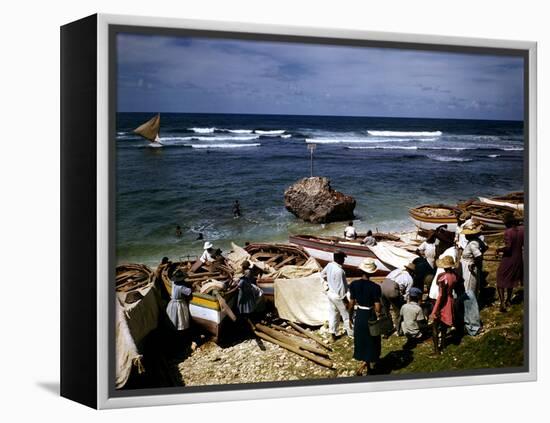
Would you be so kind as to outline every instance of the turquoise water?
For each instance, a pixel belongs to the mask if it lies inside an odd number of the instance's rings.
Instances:
[[[307,143],[317,144],[314,156],[314,175],[330,177],[334,188],[357,198],[356,225],[360,231],[377,228],[382,231],[413,230],[407,212],[409,208],[425,202],[454,202],[481,195],[490,196],[523,189],[523,124],[519,122],[344,117],[177,114],[161,114],[161,148],[150,148],[147,142],[132,134],[131,130],[150,118],[151,114],[119,113],[117,117],[116,161],[116,249],[118,262],[140,262],[155,266],[164,255],[173,259],[201,254],[202,242],[196,240],[199,233],[227,252],[232,241],[242,245],[246,241],[286,241],[290,233],[341,234],[345,222],[322,226],[301,222],[284,209],[283,193],[286,187],[311,172]],[[240,202],[243,215],[241,219],[233,219],[232,206],[236,198]],[[182,227],[182,237],[176,237],[176,224]]]

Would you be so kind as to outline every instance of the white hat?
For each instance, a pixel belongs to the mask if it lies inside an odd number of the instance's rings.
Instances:
[[[375,261],[371,258],[366,258],[358,267],[359,269],[366,273],[367,273],[371,274],[376,272],[377,270],[377,266]]]
[[[204,243],[204,245],[203,249],[205,250],[209,249],[213,247],[213,244],[212,243],[207,241],[207,242]]]

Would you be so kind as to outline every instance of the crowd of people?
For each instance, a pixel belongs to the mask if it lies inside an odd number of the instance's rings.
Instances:
[[[354,338],[354,358],[362,363],[357,371],[358,375],[370,372],[373,365],[379,361],[381,350],[381,339],[394,335],[406,337],[406,345],[413,346],[420,340],[432,338],[434,354],[441,354],[451,336],[460,338],[465,335],[476,336],[483,330],[479,312],[480,290],[484,282],[483,257],[488,248],[479,226],[468,212],[463,212],[458,218],[458,228],[453,239],[441,228],[428,234],[427,239],[418,246],[416,259],[402,268],[391,271],[380,285],[372,281],[371,276],[378,271],[375,259],[367,258],[358,266],[363,276],[348,285],[344,268],[346,256],[342,251],[335,251],[333,261],[322,270],[322,275],[326,280],[326,289],[329,302],[329,330],[332,340],[337,338],[339,322],[343,323],[346,334]],[[503,255],[497,273],[496,284],[500,301],[500,311],[505,313],[510,305],[514,287],[523,282],[523,252],[524,230],[512,213],[505,216],[504,245],[496,250]],[[357,234],[351,221],[343,232],[346,239],[357,239]]]
[[[348,284],[344,267],[346,255],[342,250],[333,253],[333,261],[327,264],[321,273],[328,302],[328,331],[332,341],[338,340],[338,326],[342,323],[346,335],[354,339],[353,357],[362,363],[357,370],[357,375],[369,374],[381,357],[381,339],[393,336],[405,336],[408,348],[431,336],[434,354],[440,354],[445,348],[450,337],[477,336],[482,330],[479,308],[480,290],[484,282],[483,257],[488,248],[481,231],[467,211],[458,216],[458,228],[453,238],[445,230],[433,230],[416,250],[417,258],[403,267],[391,271],[380,284],[371,279],[378,269],[375,259],[367,258],[358,267],[362,276]],[[524,229],[510,213],[505,218],[504,245],[496,250],[502,257],[497,273],[496,282],[501,312],[506,312],[511,303],[513,289],[522,282]],[[166,312],[175,329],[182,331],[190,326],[188,302],[192,294],[185,272],[178,270],[171,276],[172,290]],[[240,278],[235,282],[238,287],[237,312],[246,319],[257,309],[263,293],[256,283],[262,270],[246,259],[242,265]],[[211,264],[225,260],[220,251],[207,241],[197,265]],[[345,239],[357,239],[357,234],[351,221],[344,232]],[[375,245],[376,241],[370,230],[361,243],[365,245]],[[158,269],[169,264],[165,257]]]

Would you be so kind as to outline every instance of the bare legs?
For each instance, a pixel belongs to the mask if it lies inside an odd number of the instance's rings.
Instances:
[[[361,376],[363,375],[365,368],[367,371],[366,375],[370,374],[372,369],[371,368],[370,362],[362,362],[362,363],[357,370],[356,373],[357,376]]]
[[[500,311],[503,312],[507,312],[506,307],[510,307],[513,290],[513,288],[507,288],[506,291],[506,299],[505,296],[505,289],[503,288],[497,288],[500,302]]]
[[[440,354],[445,347],[446,338],[447,330],[447,326],[443,323],[438,320],[434,320],[432,326],[433,333],[432,336],[434,351],[435,354]]]

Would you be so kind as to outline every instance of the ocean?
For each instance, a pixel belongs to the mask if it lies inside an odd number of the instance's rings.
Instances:
[[[160,136],[163,148],[152,148],[147,141],[133,134],[133,129],[152,117],[153,113],[118,113],[116,129],[116,250],[118,263],[135,262],[156,266],[164,255],[171,259],[194,258],[201,253],[203,241],[197,240],[199,233],[227,253],[233,242],[242,245],[247,241],[287,241],[289,233],[342,234],[346,222],[318,225],[301,222],[285,209],[283,195],[286,187],[301,178],[310,176],[310,154],[306,145],[315,143],[313,175],[330,177],[333,188],[355,197],[357,202],[355,226],[360,230],[401,231],[415,229],[408,216],[408,209],[423,203],[454,203],[479,196],[492,196],[523,189],[523,122],[501,121],[361,117],[297,116],[162,113]],[[232,205],[238,199],[243,213],[240,219],[233,219]],[[182,237],[176,236],[176,224],[181,226]]]

